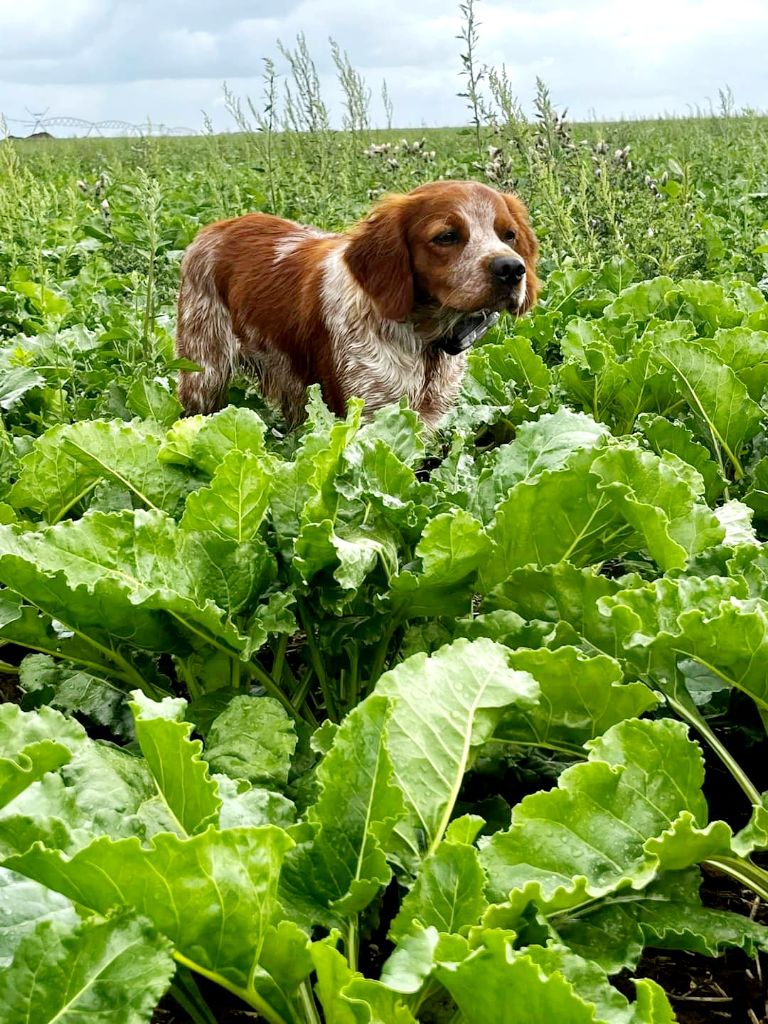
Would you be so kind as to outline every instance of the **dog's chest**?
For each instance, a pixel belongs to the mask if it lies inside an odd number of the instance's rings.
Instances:
[[[437,418],[449,406],[455,397],[466,366],[466,359],[463,355],[449,356],[442,353],[424,351],[421,342],[413,337],[411,328],[404,325],[394,325],[398,330],[379,335],[355,332],[356,337],[347,337],[347,344],[339,350],[339,375],[346,397],[356,396],[364,399],[368,410],[379,408],[406,396],[411,408],[425,416],[428,421],[433,408]]]
[[[336,379],[344,398],[361,397],[370,411],[406,396],[411,407],[429,421],[432,408],[446,410],[455,397],[466,365],[466,358],[425,350],[425,344],[412,323],[402,323],[381,318],[370,298],[359,285],[344,262],[343,251],[339,249],[328,256],[324,268],[322,295],[322,312],[329,338]]]

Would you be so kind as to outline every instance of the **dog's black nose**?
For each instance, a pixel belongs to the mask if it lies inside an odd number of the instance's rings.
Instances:
[[[495,257],[490,264],[491,275],[502,282],[510,284],[516,284],[521,281],[526,272],[525,263],[517,257],[513,256]]]

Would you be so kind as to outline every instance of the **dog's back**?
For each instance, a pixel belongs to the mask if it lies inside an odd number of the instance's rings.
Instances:
[[[322,252],[337,244],[338,237],[267,214],[256,213],[208,225],[191,243],[182,261],[177,330],[177,353],[203,367],[202,372],[181,371],[178,394],[187,414],[215,412],[224,402],[232,374],[241,363],[257,374],[265,397],[280,404],[287,419],[295,419],[308,381],[323,380],[326,375],[327,339],[316,314]]]

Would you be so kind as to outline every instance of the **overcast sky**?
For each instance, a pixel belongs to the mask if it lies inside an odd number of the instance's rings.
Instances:
[[[337,40],[372,88],[374,122],[384,123],[379,91],[385,78],[393,101],[395,126],[444,125],[467,121],[461,90],[458,4],[450,0],[119,0],[0,0],[0,109],[13,133],[23,134],[27,110],[99,120],[146,121],[200,129],[204,110],[220,130],[234,127],[224,108],[222,82],[259,102],[261,57],[272,56],[283,67],[275,41],[291,44],[299,32],[304,32],[321,75],[324,93],[333,112],[339,110],[328,36]],[[648,116],[717,103],[718,88],[731,86],[737,105],[768,109],[768,2],[764,0],[557,0],[482,0],[476,4],[480,30],[479,59],[489,64],[505,63],[524,106],[529,107],[537,74],[549,84],[556,104],[568,107],[573,118]]]

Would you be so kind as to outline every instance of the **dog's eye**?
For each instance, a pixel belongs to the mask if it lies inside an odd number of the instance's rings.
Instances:
[[[436,236],[432,239],[432,243],[437,245],[444,246],[454,245],[459,242],[459,233],[454,229],[447,229]]]
[[[508,242],[513,242],[516,238],[516,233],[513,229],[509,229],[504,232],[504,240]]]

